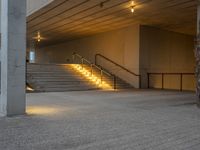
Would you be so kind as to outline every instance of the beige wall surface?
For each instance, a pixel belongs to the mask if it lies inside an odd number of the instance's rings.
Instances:
[[[195,66],[194,51],[193,53],[194,45],[194,37],[187,35],[177,33],[146,26],[135,25],[129,27],[108,32],[99,34],[84,38],[78,39],[64,43],[46,47],[36,50],[36,62],[41,63],[66,63],[67,59],[72,60],[72,53],[76,52],[93,62],[95,54],[99,53],[105,56],[119,64],[136,73],[142,75],[142,87],[145,88],[147,87],[147,72],[156,72],[175,73],[173,72],[181,73],[193,73]],[[137,88],[139,82],[138,78],[133,76],[108,62],[104,60],[99,58],[98,63],[111,72],[115,73],[120,77],[133,85]],[[164,78],[164,88],[169,89],[180,89],[180,76],[174,75],[166,75]],[[185,75],[183,78],[183,89],[188,90],[194,90],[195,86],[195,81],[194,76]],[[150,77],[150,86],[152,87],[161,88],[162,79],[160,75],[155,75]]]
[[[127,68],[136,73],[139,73],[139,25],[132,26],[100,34],[71,41],[61,44],[51,46],[36,50],[36,62],[41,63],[66,63],[68,59],[72,59],[72,52],[76,52],[93,62],[94,62],[95,54],[99,53],[105,56],[119,64]],[[128,81],[137,88],[138,86],[138,78],[133,76],[117,67],[99,58],[97,62],[110,71],[115,73],[119,76]]]
[[[143,87],[147,87],[147,72],[157,72],[171,73],[173,72],[178,73],[182,72],[183,73],[194,73],[195,66],[194,51],[193,53],[194,47],[194,37],[187,35],[172,32],[159,29],[152,27],[145,26],[141,26],[140,31],[140,72],[142,75],[142,83]],[[180,76],[174,75],[166,75],[164,78],[164,84],[165,84],[164,88],[171,89],[180,89]],[[194,90],[195,85],[194,76],[187,76],[189,75],[183,77],[183,88],[187,90]],[[150,77],[150,82],[152,87],[157,87],[157,88],[161,87],[161,75],[155,75]]]

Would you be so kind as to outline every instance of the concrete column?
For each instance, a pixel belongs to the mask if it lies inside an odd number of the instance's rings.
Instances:
[[[197,35],[199,35],[200,31],[200,0],[198,0],[197,13]]]
[[[196,65],[197,63],[196,69],[197,85],[197,91],[198,101],[197,103],[199,107],[200,105],[200,0],[198,0],[197,13],[197,40],[195,53],[196,57]]]
[[[25,114],[25,66],[26,44],[26,0],[1,0],[1,33],[2,31],[1,38],[1,90],[0,107],[0,111],[1,115],[6,116],[20,115]]]

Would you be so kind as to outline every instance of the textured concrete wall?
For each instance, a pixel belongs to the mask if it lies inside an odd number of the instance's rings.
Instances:
[[[27,7],[26,12],[27,10],[27,16],[28,16],[40,9],[53,1],[55,0],[27,0]],[[0,0],[0,9],[1,7],[1,1],[3,0]],[[1,20],[0,22],[0,29],[1,27]],[[0,17],[1,15],[1,10],[0,12]]]
[[[40,9],[53,1],[55,0],[27,0],[27,11],[26,9],[27,13],[27,17],[28,16]],[[0,1],[0,6],[1,4],[1,0]],[[0,12],[1,14],[1,10]]]
[[[40,9],[46,5],[52,2],[53,1],[55,0],[27,0],[27,16],[28,16]]]
[[[171,32],[159,29],[152,27],[145,26],[141,26],[140,31],[141,35],[140,36],[140,72],[142,75],[142,83],[143,87],[147,87],[147,72],[190,72],[194,73],[195,68],[194,47],[194,37],[192,36]],[[172,89],[180,89],[180,76],[174,75],[169,75],[164,78],[165,88]],[[195,83],[194,76],[184,76],[183,81],[183,88],[189,90],[195,90]],[[161,87],[161,76],[152,76],[151,81],[151,86],[156,87]]]
[[[1,39],[1,88],[0,109],[0,113],[5,116],[8,116],[25,114],[25,104],[26,106],[25,99],[25,64],[26,42],[26,0],[2,0],[1,11],[2,18],[1,25],[2,30]]]
[[[61,44],[56,45],[43,48],[36,51],[36,61],[42,63],[66,63],[66,60],[72,58],[71,53],[76,52],[94,62],[94,58],[95,54],[99,53],[107,57],[136,73],[139,73],[139,25],[136,25],[125,28],[96,35],[75,40]],[[116,73],[121,77],[128,81],[132,84],[137,87],[138,85],[138,78],[133,76],[128,73],[123,71],[117,67],[114,66],[109,63],[104,63],[106,62],[101,59],[99,63],[109,70]]]
[[[198,4],[197,15],[197,40],[195,49],[196,63],[196,78],[197,82],[196,85],[197,89],[196,87],[197,95],[197,103],[200,108],[200,0],[198,0]]]

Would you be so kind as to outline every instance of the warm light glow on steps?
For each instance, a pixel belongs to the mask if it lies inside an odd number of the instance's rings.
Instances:
[[[71,64],[71,67],[81,74],[87,79],[88,79],[88,83],[89,82],[99,87],[99,88],[106,89],[113,89],[111,85],[110,85],[105,81],[101,81],[101,80],[100,76],[99,78],[97,74],[93,72],[92,76],[91,74],[91,70],[89,70],[85,67],[80,66],[82,65],[76,64]]]
[[[28,86],[26,86],[26,90],[29,91],[33,92],[34,90],[34,89]]]
[[[30,106],[32,107],[27,107],[26,113],[29,115],[54,115],[58,113],[60,111],[58,109],[54,108],[47,107],[35,106]]]

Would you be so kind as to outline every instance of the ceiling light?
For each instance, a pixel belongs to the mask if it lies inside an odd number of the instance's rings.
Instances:
[[[134,13],[135,11],[135,2],[132,0],[131,3],[131,12]]]
[[[41,40],[45,39],[45,38],[41,36],[40,32],[38,31],[35,37],[32,38],[34,39],[38,42],[41,42]]]
[[[131,12],[134,13],[135,11],[134,7],[131,7]]]
[[[37,41],[40,42],[41,40],[41,36],[39,31],[37,34]]]

